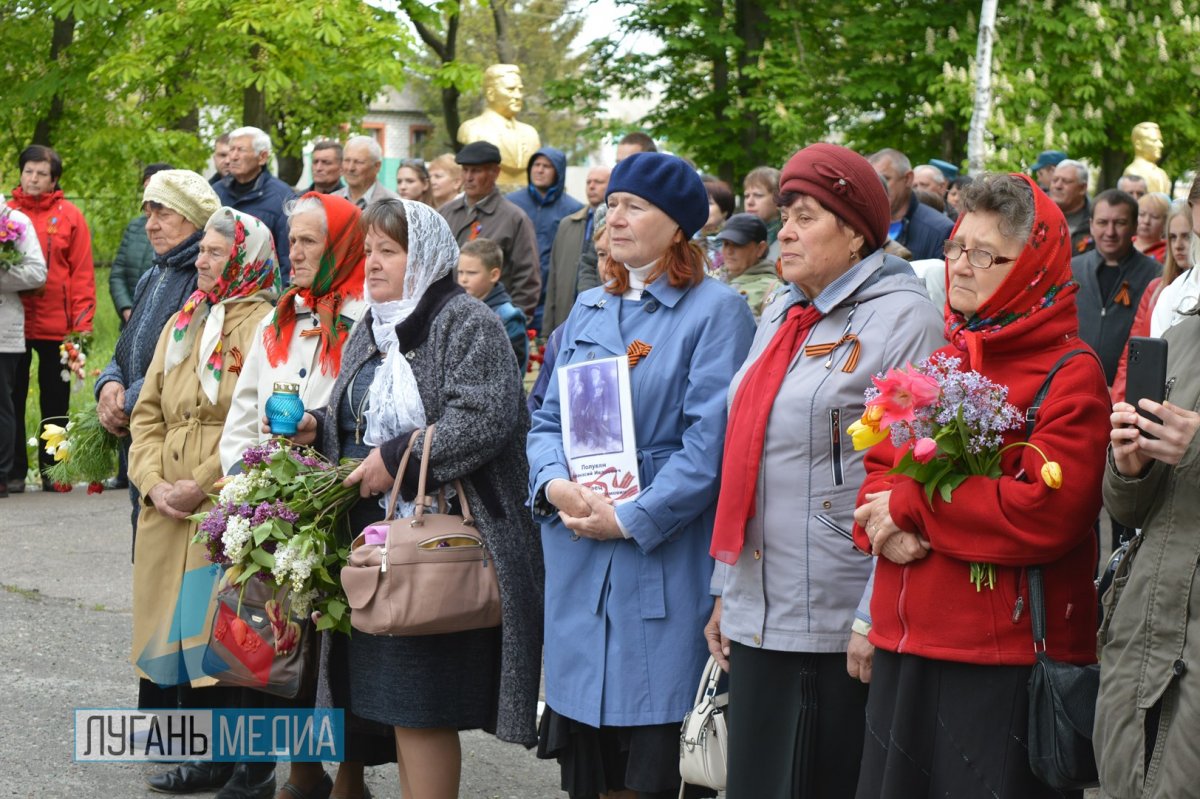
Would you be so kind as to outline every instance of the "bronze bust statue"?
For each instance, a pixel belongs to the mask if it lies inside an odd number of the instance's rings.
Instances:
[[[1169,193],[1171,188],[1171,179],[1157,164],[1161,157],[1163,146],[1162,135],[1158,124],[1153,122],[1144,122],[1134,126],[1131,137],[1135,158],[1125,169],[1123,174],[1137,175],[1145,179],[1148,191],[1155,192]]]
[[[533,127],[514,119],[523,106],[523,86],[519,66],[506,64],[493,64],[484,71],[484,92],[486,107],[481,114],[462,123],[457,133],[458,141],[463,144],[479,141],[487,141],[497,146],[501,154],[501,172],[498,183],[502,190],[510,190],[527,186],[527,168],[529,160],[540,146],[540,137]]]

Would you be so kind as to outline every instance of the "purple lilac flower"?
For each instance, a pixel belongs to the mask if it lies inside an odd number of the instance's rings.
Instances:
[[[303,451],[297,451],[292,455],[296,461],[307,467],[319,470],[326,470],[331,467],[325,460],[317,456],[308,455]]]
[[[245,450],[242,457],[243,464],[248,467],[253,467],[263,464],[268,461],[273,454],[279,449],[279,444],[274,440],[272,440],[260,445],[253,446]]]

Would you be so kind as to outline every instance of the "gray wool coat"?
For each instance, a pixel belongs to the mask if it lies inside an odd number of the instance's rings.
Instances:
[[[500,688],[493,732],[499,739],[532,747],[537,738],[535,726],[541,664],[544,571],[540,539],[525,501],[528,466],[524,449],[530,421],[510,342],[497,316],[481,302],[469,296],[449,276],[431,285],[412,314],[396,328],[400,346],[410,362],[429,424],[437,424],[428,470],[430,482],[441,484],[461,479],[479,531],[495,561],[502,602],[502,631]],[[360,366],[377,355],[369,314],[353,330],[343,350],[341,371],[329,399],[327,424],[319,413],[318,446],[327,457],[337,459],[340,448],[334,414]],[[410,435],[404,434],[381,447],[381,453],[393,474]],[[424,436],[417,439],[409,474],[418,471]]]

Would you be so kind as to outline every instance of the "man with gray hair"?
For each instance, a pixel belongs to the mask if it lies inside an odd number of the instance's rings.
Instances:
[[[258,218],[268,227],[272,234],[284,283],[290,282],[290,264],[288,240],[288,225],[284,208],[295,196],[292,188],[269,172],[268,166],[272,149],[270,137],[259,128],[246,126],[229,132],[231,150],[230,173],[213,186],[222,204]]]
[[[1064,216],[1071,233],[1073,255],[1077,255],[1092,249],[1093,243],[1091,232],[1091,204],[1087,196],[1088,180],[1088,168],[1078,160],[1066,159],[1058,163],[1051,181],[1050,197],[1058,205]]]
[[[346,184],[346,188],[333,192],[333,196],[343,197],[364,210],[371,202],[383,199],[399,199],[398,195],[384,186],[377,180],[382,164],[382,149],[373,137],[361,135],[352,137],[348,140],[344,148],[342,166],[342,176]]]
[[[1133,197],[1135,200],[1139,200],[1148,193],[1148,188],[1146,179],[1140,175],[1130,174],[1125,174],[1117,181],[1117,189],[1126,193]]]
[[[914,183],[914,173],[908,158],[898,150],[886,148],[871,155],[868,160],[886,185],[891,214],[888,237],[907,248],[912,253],[912,260],[917,260],[943,257],[944,242],[949,236],[954,224],[948,217],[934,209],[919,202],[913,191]]]

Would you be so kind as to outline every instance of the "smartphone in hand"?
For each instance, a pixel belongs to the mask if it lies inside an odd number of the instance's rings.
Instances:
[[[1161,404],[1165,401],[1168,344],[1164,339],[1145,337],[1132,337],[1129,342],[1126,394],[1126,401],[1135,407],[1140,415],[1155,422],[1162,422],[1159,418],[1139,407],[1139,399],[1146,398]],[[1157,438],[1141,430],[1141,435],[1152,439]]]

